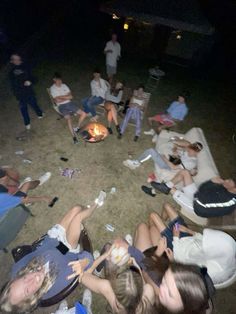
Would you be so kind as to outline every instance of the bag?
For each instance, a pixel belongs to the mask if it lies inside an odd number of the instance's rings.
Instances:
[[[169,161],[175,165],[180,165],[182,163],[180,158],[176,156],[169,155]]]

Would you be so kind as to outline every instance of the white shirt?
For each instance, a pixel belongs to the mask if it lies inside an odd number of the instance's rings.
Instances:
[[[99,82],[95,80],[92,80],[90,84],[91,88],[91,92],[92,96],[101,97],[104,99],[105,99],[105,95],[109,87],[109,84],[104,79],[100,78],[99,81]]]
[[[180,151],[179,153],[181,161],[185,168],[185,169],[189,170],[193,170],[193,169],[197,168],[197,157],[190,157],[187,152],[188,151]]]
[[[174,237],[173,243],[173,247],[174,259],[179,262],[186,264],[195,264],[199,266],[203,266],[207,267],[209,275],[213,281],[214,284],[223,282],[230,278],[236,270],[236,245],[234,239],[227,234],[221,231],[209,229],[204,229],[203,234],[197,233],[193,236],[181,238]]]
[[[106,44],[104,51],[105,53],[108,50],[112,50],[112,52],[107,52],[106,55],[106,64],[112,66],[112,67],[116,67],[117,65],[117,60],[120,56],[121,52],[121,48],[119,43],[117,42],[108,41]]]
[[[61,84],[61,86],[59,87],[54,84],[50,87],[50,92],[53,98],[60,97],[58,96],[63,96],[68,95],[66,94],[70,93],[70,91],[69,87],[65,84]],[[58,103],[57,101],[57,105],[60,105],[65,104],[69,102],[70,102],[70,100],[66,100]]]

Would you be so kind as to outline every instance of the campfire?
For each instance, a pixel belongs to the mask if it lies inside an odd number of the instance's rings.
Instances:
[[[85,141],[87,141],[91,143],[94,143],[99,142],[103,140],[107,137],[108,133],[108,131],[106,127],[102,124],[101,123],[91,122],[84,127],[81,133],[81,134]]]

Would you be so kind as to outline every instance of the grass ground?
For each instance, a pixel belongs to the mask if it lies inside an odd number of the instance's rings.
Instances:
[[[32,194],[46,194],[59,197],[59,201],[51,210],[44,204],[32,205],[31,209],[36,217],[30,217],[10,248],[23,243],[30,243],[46,231],[62,217],[66,210],[78,203],[87,204],[95,198],[101,189],[109,192],[112,187],[116,187],[117,191],[114,195],[109,194],[105,205],[97,210],[91,218],[85,223],[93,243],[94,249],[99,249],[105,242],[128,233],[133,233],[137,224],[147,219],[149,213],[154,210],[159,211],[165,200],[173,201],[168,197],[160,195],[154,199],[150,198],[141,192],[140,187],[146,180],[147,174],[153,170],[151,162],[135,171],[131,171],[123,167],[122,162],[131,155],[135,157],[145,149],[151,146],[150,137],[142,136],[138,142],[133,142],[134,129],[130,126],[121,141],[117,140],[115,134],[108,137],[104,142],[84,145],[81,141],[80,145],[73,145],[64,120],[58,120],[58,116],[51,107],[45,88],[51,85],[51,75],[56,70],[63,73],[65,82],[70,86],[76,101],[80,102],[81,98],[89,94],[89,83],[93,68],[91,64],[103,62],[92,55],[87,58],[81,56],[60,62],[41,63],[37,68],[36,72],[39,82],[36,87],[38,100],[45,113],[45,118],[39,121],[32,112],[32,128],[30,140],[20,142],[15,139],[16,135],[23,130],[23,126],[16,102],[10,92],[4,79],[1,83],[1,111],[0,120],[1,130],[0,145],[1,149],[0,165],[10,164],[19,170],[23,177],[30,175],[36,178],[46,171],[52,171],[52,178],[44,185],[36,190]],[[232,141],[232,136],[235,131],[235,120],[234,95],[230,86],[223,83],[211,83],[194,77],[190,74],[176,68],[166,67],[166,75],[152,96],[148,115],[164,110],[183,88],[189,89],[192,95],[189,105],[190,111],[185,123],[179,128],[183,133],[193,126],[201,127],[204,131],[217,166],[222,176],[229,176],[236,173],[235,164],[235,145]],[[147,76],[147,64],[139,63],[135,60],[127,66],[122,60],[119,69],[119,78],[126,81],[127,85],[133,88],[141,82],[145,83]],[[215,313],[226,314],[235,314],[235,300],[236,284],[227,289],[217,292],[215,300]],[[12,262],[11,254],[0,254],[1,273],[0,277],[2,283],[6,281]],[[81,168],[81,173],[79,177],[71,180],[60,176],[59,167]],[[93,313],[100,314],[106,313],[104,301],[99,297],[95,296],[93,304]],[[15,155],[16,150],[24,150],[26,157],[32,159],[32,164],[24,164],[21,157]],[[70,305],[81,296],[81,289],[77,289],[68,299]],[[110,233],[105,228],[106,223],[112,224],[115,228],[115,233]],[[55,308],[39,309],[34,313],[51,313]],[[59,160],[62,156],[70,160],[66,163]],[[144,121],[143,129],[147,128],[146,121]]]

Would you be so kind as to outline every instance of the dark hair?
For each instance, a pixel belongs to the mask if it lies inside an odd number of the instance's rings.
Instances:
[[[141,89],[145,90],[145,86],[143,84],[139,84],[137,87],[137,89],[143,88]]]
[[[0,169],[0,178],[1,178],[5,177],[7,173],[6,170],[5,170],[1,168]]]
[[[56,79],[62,79],[62,75],[58,72],[55,72],[53,78]]]
[[[191,144],[188,146],[188,147],[196,152],[200,152],[203,148],[203,145],[199,142],[195,142]]]
[[[93,73],[97,73],[101,74],[101,72],[99,68],[95,68],[93,72]]]
[[[202,269],[195,265],[184,265],[177,263],[171,263],[169,267],[173,274],[175,280],[176,286],[180,294],[183,304],[184,308],[181,313],[186,314],[204,314],[209,307],[209,303],[215,291],[212,281],[208,275],[205,268],[205,272],[200,270]]]
[[[183,90],[185,91],[183,91],[178,95],[184,98],[185,100],[185,101],[191,97],[189,96],[191,96],[189,91]]]

